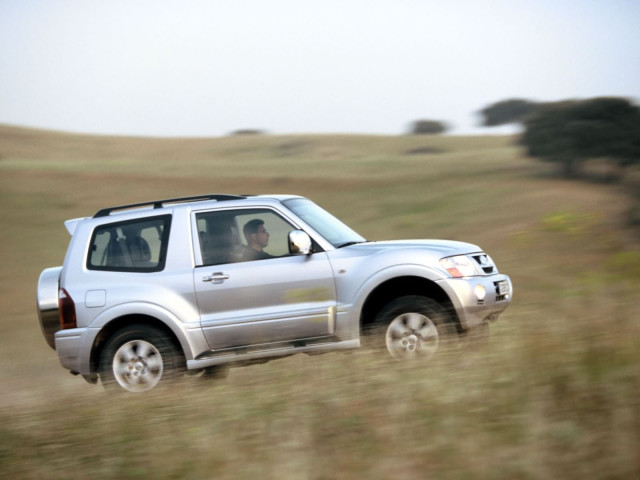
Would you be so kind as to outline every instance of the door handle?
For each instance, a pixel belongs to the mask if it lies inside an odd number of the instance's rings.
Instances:
[[[227,280],[231,277],[230,276],[221,272],[216,272],[211,275],[202,277],[202,281],[205,282],[221,283],[226,280]]]

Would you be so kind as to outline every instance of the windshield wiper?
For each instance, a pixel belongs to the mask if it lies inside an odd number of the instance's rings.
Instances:
[[[341,248],[346,247],[357,244],[361,243],[365,243],[362,241],[348,241],[350,242],[346,242],[337,246],[336,248],[340,249]]]

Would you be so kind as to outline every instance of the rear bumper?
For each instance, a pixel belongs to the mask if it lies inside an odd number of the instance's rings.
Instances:
[[[90,369],[91,346],[97,332],[97,329],[81,328],[60,330],[55,335],[55,347],[58,354],[59,360],[63,367],[69,370],[73,373],[79,373],[83,375],[87,375],[91,374]]]
[[[507,275],[498,274],[490,276],[442,279],[438,283],[448,294],[453,303],[462,328],[466,330],[480,325],[488,321],[495,321],[499,316],[511,303],[513,292],[511,280]]]

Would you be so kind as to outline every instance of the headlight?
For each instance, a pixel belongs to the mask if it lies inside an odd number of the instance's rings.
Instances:
[[[451,276],[457,278],[478,275],[478,271],[472,259],[464,255],[458,255],[460,256],[449,257],[441,259],[439,264],[448,271]]]

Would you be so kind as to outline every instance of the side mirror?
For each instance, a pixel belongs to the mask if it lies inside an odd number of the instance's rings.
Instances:
[[[289,232],[288,236],[289,252],[294,255],[308,255],[311,253],[312,245],[312,241],[308,234],[301,230],[294,230]]]

